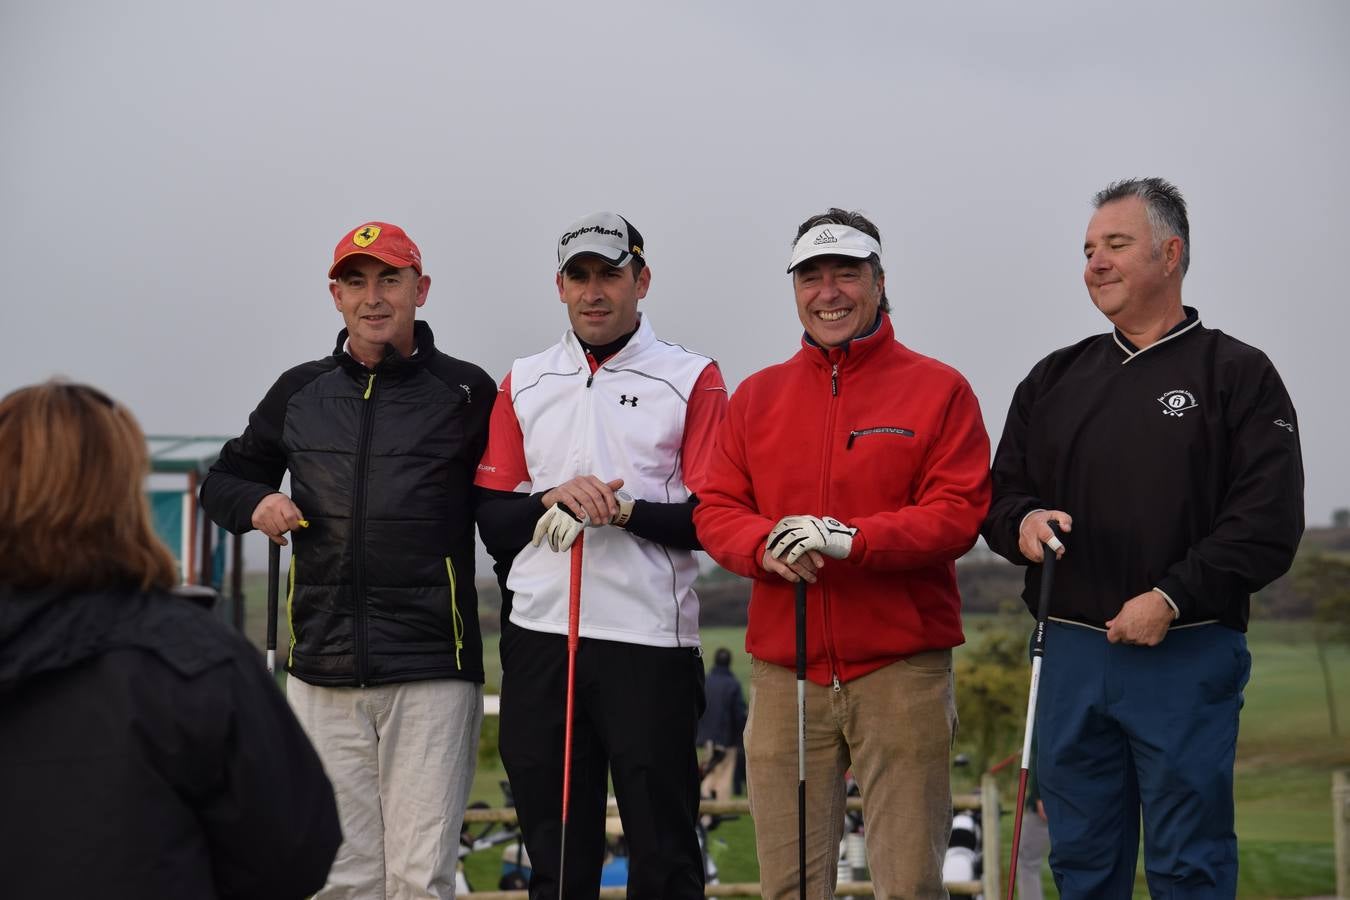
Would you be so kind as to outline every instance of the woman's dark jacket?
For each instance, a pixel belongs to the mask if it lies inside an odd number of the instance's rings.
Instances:
[[[19,592],[0,587],[0,896],[13,900],[62,897],[299,900],[322,886],[341,839],[333,791],[317,756],[254,648],[195,601],[175,594],[117,589],[85,593]]]

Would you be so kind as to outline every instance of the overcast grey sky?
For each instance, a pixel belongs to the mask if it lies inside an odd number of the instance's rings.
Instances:
[[[325,287],[332,247],[346,230],[370,218],[398,222],[420,243],[433,284],[424,313],[444,350],[479,363],[499,380],[513,357],[542,349],[566,327],[553,284],[556,236],[569,221],[600,208],[621,211],[643,231],[655,280],[642,307],[662,336],[719,358],[730,384],[793,353],[800,333],[784,263],[797,223],[831,204],[865,210],[881,228],[897,333],[907,345],[959,367],[975,387],[996,442],[1013,388],[1039,357],[1109,325],[1092,307],[1080,277],[1090,194],[1115,178],[1158,174],[1177,182],[1191,205],[1193,262],[1183,293],[1207,323],[1263,348],[1281,370],[1299,411],[1312,524],[1350,503],[1344,339],[1350,328],[1344,263],[1350,204],[1350,4],[1339,2],[711,3],[351,3],[28,2],[0,0],[0,270],[5,274],[0,392],[57,374],[97,383],[133,408],[149,432],[233,434],[284,367],[329,353],[341,322]]]

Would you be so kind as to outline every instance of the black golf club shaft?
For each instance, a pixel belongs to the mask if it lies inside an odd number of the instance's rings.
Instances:
[[[806,622],[806,606],[807,586],[805,581],[799,580],[795,587],[796,666],[798,710],[798,759],[799,765],[798,812],[799,898],[806,899],[806,789],[805,732]]]

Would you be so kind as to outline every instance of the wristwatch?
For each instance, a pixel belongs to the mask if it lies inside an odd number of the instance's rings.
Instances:
[[[615,492],[615,497],[619,505],[619,511],[611,521],[611,524],[618,527],[625,527],[632,514],[634,508],[635,500],[627,491],[621,489]]]

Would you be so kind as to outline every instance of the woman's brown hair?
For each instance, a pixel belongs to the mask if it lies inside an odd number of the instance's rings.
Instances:
[[[143,433],[130,413],[97,389],[84,385],[53,381],[21,388],[0,399],[0,585],[22,588],[50,587],[84,589],[118,585],[169,588],[177,581],[176,562],[154,532],[143,484],[149,465]]]

